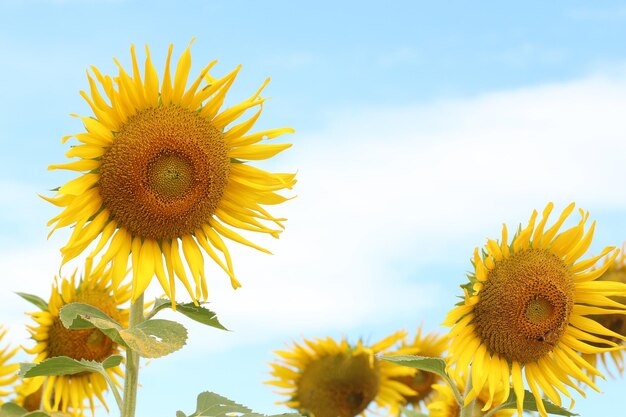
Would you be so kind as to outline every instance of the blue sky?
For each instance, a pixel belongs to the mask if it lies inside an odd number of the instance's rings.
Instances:
[[[174,42],[176,55],[196,36],[192,52],[195,72],[214,59],[220,60],[213,73],[222,76],[240,63],[244,66],[225,104],[232,105],[251,94],[268,75],[273,79],[264,94],[271,96],[257,129],[288,125],[295,127],[294,147],[266,166],[274,169],[298,171],[297,198],[274,211],[289,218],[287,230],[278,242],[259,240],[276,254],[271,257],[231,245],[243,288],[234,292],[221,272],[209,266],[210,305],[233,332],[223,333],[191,325],[189,347],[165,359],[152,361],[143,371],[139,415],[174,415],[175,409],[193,410],[196,393],[211,389],[265,413],[288,411],[272,404],[280,399],[264,384],[272,352],[293,340],[326,335],[375,340],[399,328],[435,330],[455,301],[474,247],[499,233],[503,221],[512,226],[526,221],[531,212],[554,200],[559,209],[574,200],[599,221],[593,251],[626,241],[626,196],[623,191],[626,120],[626,6],[613,2],[554,1],[498,2],[381,2],[205,1],[170,2],[109,0],[73,1],[0,0],[0,138],[4,150],[0,155],[0,261],[8,278],[0,297],[0,320],[11,325],[13,342],[28,344],[22,311],[28,308],[12,291],[33,292],[47,298],[51,280],[58,270],[58,250],[68,235],[64,230],[46,241],[46,223],[56,210],[38,197],[72,176],[45,168],[64,159],[60,137],[80,131],[81,125],[69,113],[91,114],[78,92],[87,88],[85,69],[91,64],[108,73],[114,72],[113,55],[127,66],[131,42],[141,50],[146,42],[161,75],[167,45]],[[584,416],[618,416],[610,405],[622,399],[624,380],[602,382],[605,394],[577,400],[576,410]]]

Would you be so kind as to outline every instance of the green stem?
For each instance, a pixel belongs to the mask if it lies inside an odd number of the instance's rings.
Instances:
[[[123,401],[118,389],[118,388],[113,380],[107,372],[106,369],[105,371],[100,374],[104,377],[104,378],[113,394],[119,409],[122,410],[123,405]]]
[[[475,404],[476,398],[464,407],[465,400],[471,391],[472,387],[472,382],[471,373],[472,367],[470,366],[468,373],[468,377],[466,382],[465,387],[463,398],[463,404],[461,404],[461,410],[460,417],[473,417],[474,407],[475,409]]]
[[[131,349],[127,348],[123,403],[121,411],[121,417],[134,417],[135,415],[139,365],[139,354]],[[133,327],[145,320],[143,315],[144,305],[144,296],[142,292],[135,302],[130,305],[129,329]]]

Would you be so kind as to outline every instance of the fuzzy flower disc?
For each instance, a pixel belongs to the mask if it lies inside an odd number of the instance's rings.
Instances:
[[[290,398],[281,403],[315,417],[354,417],[361,414],[373,404],[386,408],[397,407],[401,403],[403,394],[415,394],[415,392],[391,378],[410,374],[412,369],[394,365],[389,362],[379,360],[375,354],[386,350],[404,337],[404,332],[398,332],[367,348],[360,342],[355,346],[350,346],[344,338],[339,343],[330,338],[307,340],[302,345],[295,343],[292,350],[275,352],[280,356],[279,362],[270,364],[273,369],[271,374],[276,379],[266,382],[286,390],[280,393]]]

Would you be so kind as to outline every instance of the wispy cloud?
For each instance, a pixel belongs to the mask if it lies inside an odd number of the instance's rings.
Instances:
[[[595,3],[593,7],[587,6],[582,6],[573,8],[566,12],[566,16],[576,21],[595,22],[619,22],[626,19],[626,6],[622,5],[604,6],[599,6]]]
[[[553,66],[561,64],[567,58],[568,54],[566,50],[562,48],[550,48],[545,46],[541,46],[531,43],[526,42],[510,48],[501,54],[500,60],[509,66],[515,68],[519,68],[534,67],[538,65],[544,65]]]
[[[328,127],[296,138],[297,143],[288,159],[299,168],[298,198],[279,210],[290,219],[284,239],[275,246],[277,254],[271,258],[240,253],[238,266],[245,288],[236,292],[215,288],[215,307],[234,328],[263,329],[249,337],[254,338],[283,333],[292,335],[322,329],[339,329],[391,317],[399,317],[428,309],[456,291],[457,281],[413,276],[414,269],[398,270],[397,265],[449,264],[461,252],[461,263],[471,255],[463,251],[482,243],[485,236],[498,233],[503,221],[516,225],[526,220],[533,208],[541,209],[550,200],[562,206],[574,200],[587,209],[609,208],[626,210],[626,195],[614,191],[621,189],[621,179],[614,174],[623,170],[626,125],[620,109],[626,108],[626,82],[622,79],[590,78],[573,82],[496,93],[465,100],[444,102],[424,107],[369,109],[339,114]],[[371,308],[371,300],[376,300],[377,308]]]

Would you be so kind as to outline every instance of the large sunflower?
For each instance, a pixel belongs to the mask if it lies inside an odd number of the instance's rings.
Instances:
[[[19,349],[20,348],[14,348],[12,349],[8,346],[4,346],[0,351],[0,404],[3,404],[3,398],[13,392],[11,389],[7,390],[3,389],[5,387],[10,386],[18,379],[17,370],[19,369],[19,365],[16,361],[12,363],[12,359]],[[7,330],[0,326],[0,341],[3,339],[7,332]]]
[[[130,284],[115,287],[112,283],[112,273],[107,269],[103,274],[90,276],[76,282],[75,274],[68,279],[63,279],[60,284],[54,282],[47,310],[30,313],[37,325],[28,327],[32,337],[37,343],[32,349],[25,349],[28,353],[36,355],[35,362],[40,362],[45,359],[60,356],[65,356],[78,360],[83,359],[101,362],[111,355],[119,353],[119,346],[97,329],[68,330],[64,327],[59,317],[60,307],[73,302],[80,302],[97,307],[124,327],[128,326],[129,310],[121,307],[130,300]],[[103,393],[108,389],[104,377],[97,373],[86,372],[73,375],[53,376],[47,378],[33,378],[34,382],[27,386],[21,394],[25,398],[31,394],[43,396],[44,410],[70,412],[81,414],[85,413],[85,401],[87,401],[93,415],[95,407],[95,397],[107,408]],[[119,384],[117,377],[123,377],[122,369],[118,366],[106,369],[110,379]],[[42,386],[44,390],[36,394]]]
[[[625,366],[623,350],[614,350],[607,352],[602,352],[595,354],[583,354],[583,358],[596,367],[599,359],[605,368],[610,374],[610,367],[606,360],[610,358],[621,375],[623,373]],[[619,256],[609,266],[605,273],[600,276],[599,281],[613,281],[626,283],[626,254],[624,251],[626,247],[625,243]],[[623,336],[626,336],[626,317],[622,314],[603,313],[592,316],[592,318],[603,326]],[[610,297],[614,300],[622,304],[626,304],[626,297]],[[613,337],[609,337],[610,340],[618,344],[623,344],[623,339]],[[595,374],[589,374],[590,378],[595,381]],[[602,347],[606,347],[606,344],[596,344]]]
[[[398,366],[386,361],[379,361],[375,354],[385,351],[405,337],[405,332],[398,332],[366,348],[360,340],[355,346],[350,346],[344,337],[339,343],[329,337],[323,339],[305,340],[303,345],[295,343],[290,351],[276,351],[280,358],[278,363],[272,363],[271,375],[277,379],[266,382],[284,389],[280,394],[290,397],[287,401],[280,402],[301,412],[316,417],[354,417],[364,412],[373,401],[380,407],[390,407],[403,401],[402,395],[415,394],[412,390],[391,378],[412,373],[410,368]]]
[[[174,74],[170,74],[171,45],[163,76],[160,83],[147,46],[143,81],[133,46],[131,47],[132,74],[127,73],[119,63],[119,76],[105,76],[92,66],[95,79],[88,73],[90,93],[80,92],[93,110],[94,117],[81,117],[87,131],[74,135],[80,143],[65,154],[78,160],[63,164],[51,165],[49,169],[63,169],[81,172],[80,176],[60,187],[55,197],[47,199],[64,210],[49,222],[55,225],[53,229],[73,225],[74,229],[66,246],[61,249],[64,263],[83,252],[93,241],[99,240],[88,257],[90,261],[108,244],[95,268],[102,270],[108,262],[112,262],[113,282],[118,284],[126,274],[129,256],[133,271],[132,301],[142,294],[155,274],[169,298],[175,299],[174,276],[178,277],[194,300],[207,298],[203,251],[229,275],[233,288],[239,287],[224,237],[269,253],[230,228],[266,233],[277,238],[286,219],[272,217],[263,206],[282,203],[287,199],[275,192],[295,185],[295,174],[270,173],[247,164],[246,161],[267,159],[288,148],[291,144],[258,144],[262,141],[293,132],[292,128],[279,128],[248,134],[261,112],[264,101],[259,95],[269,79],[250,98],[228,109],[220,110],[227,92],[234,81],[240,67],[220,79],[213,78],[208,72],[217,61],[210,62],[187,88],[191,62],[190,46],[186,49],[179,60]],[[252,116],[238,123],[232,124],[250,108],[259,108]],[[192,278],[188,280],[185,263]],[[274,229],[266,222],[275,223]]]
[[[445,335],[441,335],[436,332],[431,332],[424,335],[420,326],[413,340],[409,343],[402,343],[401,347],[395,351],[386,355],[414,355],[437,358],[442,358],[448,346],[448,340]],[[440,377],[433,373],[415,369],[413,369],[413,374],[392,378],[406,385],[416,392],[412,395],[404,395],[404,400],[403,404],[409,404],[418,409],[423,404],[428,404],[434,393],[432,386],[440,381]],[[398,415],[399,409],[391,409],[390,413],[394,415]]]
[[[521,416],[524,396],[524,369],[526,383],[535,396],[541,416],[547,416],[542,400],[542,393],[557,405],[561,403],[560,392],[571,398],[566,385],[582,392],[572,378],[597,389],[581,368],[600,376],[598,371],[581,357],[578,353],[595,353],[619,348],[615,343],[601,337],[616,337],[623,341],[623,336],[607,329],[586,316],[592,314],[612,312],[625,312],[626,306],[610,300],[609,296],[626,295],[626,284],[596,280],[608,269],[609,263],[595,270],[590,270],[597,261],[613,251],[610,262],[619,254],[612,247],[606,248],[597,256],[584,260],[578,260],[591,245],[595,221],[585,234],[585,224],[589,215],[580,210],[581,220],[574,226],[560,233],[559,229],[574,209],[574,204],[568,205],[555,224],[547,229],[546,224],[553,207],[551,202],[545,209],[541,220],[536,226],[537,211],[533,212],[527,227],[517,233],[509,245],[506,224],[503,228],[501,242],[489,239],[481,255],[476,247],[473,258],[474,270],[469,277],[469,283],[464,286],[466,300],[449,312],[445,325],[453,326],[449,335],[451,339],[450,356],[457,369],[466,369],[472,362],[473,395],[479,395],[484,386],[489,387],[491,400],[496,386],[503,385],[508,390],[510,378],[517,397],[518,412]],[[601,348],[593,345],[588,342],[602,342],[611,347]]]

